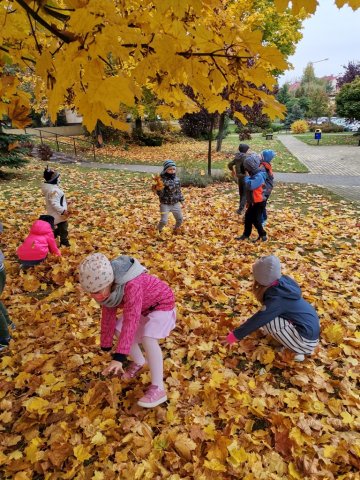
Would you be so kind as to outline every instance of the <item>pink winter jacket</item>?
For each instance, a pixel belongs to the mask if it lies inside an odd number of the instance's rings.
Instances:
[[[101,347],[107,350],[111,348],[116,325],[116,317],[117,307],[123,308],[123,321],[122,328],[117,345],[116,353],[125,355],[129,354],[139,323],[141,315],[145,316],[152,311],[158,310],[167,311],[174,309],[175,305],[174,294],[168,285],[156,277],[146,273],[144,273],[125,284],[124,296],[119,306],[111,308],[102,306],[101,330]]]
[[[40,260],[45,259],[49,252],[49,251],[57,256],[61,256],[61,253],[56,244],[54,234],[50,225],[48,222],[41,220],[36,220],[31,227],[29,234],[21,245],[17,248],[17,254],[20,260]]]

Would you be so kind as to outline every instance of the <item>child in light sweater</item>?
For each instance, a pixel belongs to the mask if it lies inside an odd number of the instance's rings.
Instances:
[[[311,355],[318,344],[320,331],[319,318],[314,308],[306,301],[302,297],[300,288],[292,278],[281,274],[281,265],[279,260],[276,256],[270,255],[258,259],[253,266],[254,283],[253,288],[254,295],[263,306],[260,310],[220,341],[225,345],[235,343],[255,331],[261,328],[294,354],[294,360],[300,362],[304,360],[306,355]]]
[[[152,408],[166,401],[167,397],[164,387],[163,378],[163,356],[158,340],[167,337],[175,326],[176,316],[174,294],[168,285],[156,277],[147,273],[145,268],[134,258],[123,255],[111,261],[104,255],[100,253],[95,253],[88,256],[80,265],[79,272],[80,283],[84,291],[90,294],[102,307],[101,330],[101,348],[109,352],[112,348],[114,334],[119,337],[110,363],[103,372],[105,375],[122,373],[122,380],[129,380],[139,375],[145,363],[145,359],[139,345],[143,346],[150,371],[151,383],[144,396],[138,401],[138,405],[147,408]],[[127,359],[128,354],[132,361],[124,371],[123,364]],[[117,308],[123,308],[122,316],[117,320]]]
[[[59,187],[60,179],[60,174],[58,171],[52,170],[47,167],[44,171],[44,177],[45,181],[42,185],[41,188],[45,198],[48,216],[49,215],[54,217],[54,233],[55,237],[60,237],[60,246],[70,246],[68,238],[68,222],[67,220],[69,215],[67,203],[63,190]]]

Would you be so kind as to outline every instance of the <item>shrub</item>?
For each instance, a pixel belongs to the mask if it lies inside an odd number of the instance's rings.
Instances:
[[[45,144],[42,144],[38,146],[38,150],[39,158],[44,161],[49,161],[49,160],[53,153],[53,151],[49,146]]]
[[[179,172],[179,176],[181,181],[181,185],[184,187],[192,186],[200,188],[204,188],[211,184],[216,183],[231,182],[232,180],[231,176],[226,172],[218,175],[210,176],[204,173],[198,171],[181,168]]]
[[[298,134],[302,133],[306,133],[309,129],[308,123],[304,120],[297,120],[291,124],[291,129],[292,133]]]
[[[141,135],[137,137],[139,145],[140,144],[142,144],[146,146],[161,146],[163,142],[163,140],[161,137],[157,136],[143,135]]]
[[[325,123],[320,125],[312,123],[313,124],[309,124],[309,130],[312,132],[319,128],[321,129],[323,133],[331,133],[342,132],[346,129],[342,126],[331,123]]]
[[[251,139],[251,130],[249,129],[242,129],[239,133],[239,139],[240,141],[249,140]]]

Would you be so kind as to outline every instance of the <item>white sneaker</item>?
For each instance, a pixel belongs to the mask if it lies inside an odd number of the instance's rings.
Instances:
[[[294,361],[299,362],[303,362],[305,359],[305,355],[303,354],[296,354],[294,357]]]

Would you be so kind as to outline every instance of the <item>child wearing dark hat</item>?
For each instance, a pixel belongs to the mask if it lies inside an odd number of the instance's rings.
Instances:
[[[54,227],[54,217],[49,215],[41,215],[32,225],[29,234],[21,245],[17,248],[17,254],[22,267],[27,268],[39,264],[45,260],[49,252],[57,256],[61,256],[61,252],[57,247],[53,231]]]
[[[260,168],[260,157],[256,154],[250,154],[244,161],[244,168],[247,173],[245,177],[245,182],[247,198],[247,207],[245,215],[244,228],[244,232],[240,237],[236,237],[236,240],[244,240],[249,239],[253,226],[257,229],[258,235],[257,240],[266,241],[267,237],[266,233],[262,225],[264,210],[266,202],[264,191],[266,174]]]
[[[320,325],[318,316],[314,308],[302,298],[301,290],[297,283],[291,278],[282,274],[280,260],[275,256],[271,255],[260,258],[254,263],[252,268],[254,277],[253,292],[256,298],[264,306],[255,314],[221,340],[222,345],[233,344],[262,327],[271,336],[294,354],[294,360],[300,362],[304,360],[306,355],[311,355],[319,342]]]
[[[174,233],[178,231],[183,222],[182,207],[182,203],[185,201],[181,191],[181,186],[179,178],[176,175],[176,165],[174,161],[169,159],[164,162],[162,171],[160,177],[163,184],[163,188],[156,191],[160,201],[160,220],[157,227],[159,232],[161,232],[167,223],[169,213],[172,213],[176,221],[174,229]]]
[[[16,328],[14,323],[10,319],[6,308],[0,300],[0,352],[8,347],[11,339],[10,330],[14,330]],[[4,255],[0,249],[0,296],[4,289],[6,281],[6,273],[4,263]],[[0,235],[3,231],[3,225],[0,221]]]
[[[55,237],[60,237],[60,246],[70,246],[68,238],[68,223],[67,219],[69,214],[67,207],[67,204],[64,192],[59,186],[60,180],[60,173],[47,167],[44,171],[44,182],[41,187],[43,195],[44,194],[46,203],[47,213],[54,218],[54,231]]]
[[[109,352],[112,348],[114,335],[118,337],[111,362],[103,371],[103,375],[114,374],[121,374],[121,380],[128,381],[134,379],[140,375],[145,364],[145,359],[140,346],[144,349],[149,367],[151,383],[144,396],[138,401],[138,405],[147,408],[151,408],[164,403],[167,399],[163,378],[163,357],[159,340],[167,337],[175,326],[176,314],[174,294],[169,286],[157,277],[150,275],[137,259],[123,255],[111,261],[101,253],[95,253],[86,257],[80,265],[79,272],[80,283],[84,291],[90,294],[92,298],[102,306],[101,329],[101,349]],[[122,366],[127,360],[128,354],[132,360],[124,371]],[[122,316],[117,319],[117,312],[118,308],[122,309]]]
[[[231,171],[233,175],[237,179],[239,191],[239,207],[237,211],[238,214],[242,214],[245,208],[246,202],[246,195],[245,176],[244,161],[248,154],[249,145],[245,144],[239,144],[238,151],[232,161],[228,163],[228,167]]]

